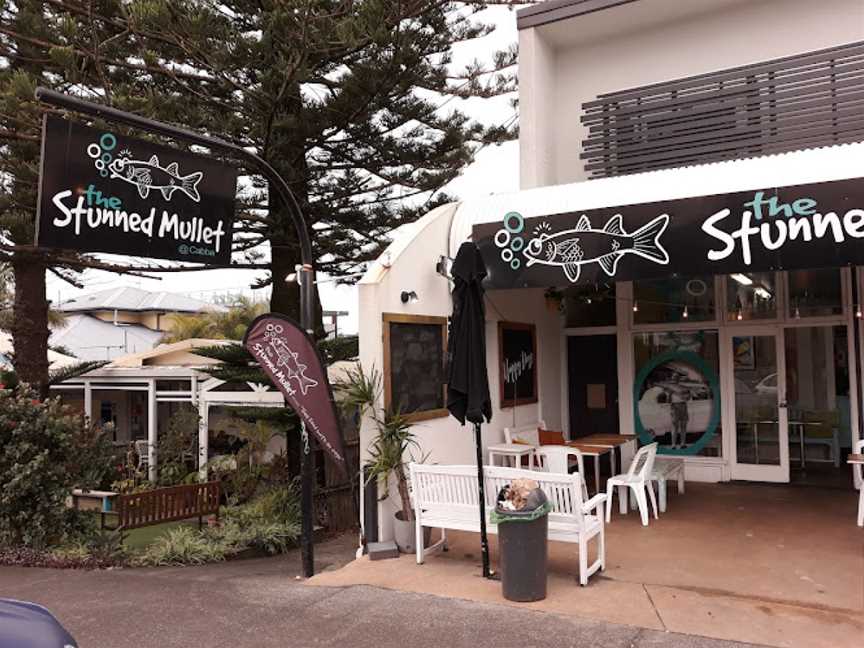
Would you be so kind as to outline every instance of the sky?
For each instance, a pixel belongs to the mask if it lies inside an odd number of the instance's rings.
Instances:
[[[161,281],[127,276],[89,269],[81,275],[82,289],[75,288],[52,274],[47,275],[48,299],[58,303],[81,294],[126,286],[135,286],[146,290],[179,293],[208,301],[219,295],[242,293],[260,300],[269,299],[269,289],[252,290],[250,286],[257,277],[265,276],[265,272],[234,269],[226,269],[166,274]],[[480,151],[474,163],[465,169],[462,175],[447,186],[446,191],[451,195],[463,199],[519,189],[518,172],[519,162],[518,141],[497,146],[489,146]],[[492,51],[506,48],[517,41],[516,12],[506,7],[491,7],[478,15],[478,19],[496,24],[496,30],[482,39],[458,45],[453,54],[453,66],[457,69],[475,59],[487,61]],[[347,310],[350,316],[340,319],[340,329],[346,333],[357,333],[357,291],[355,286],[328,281],[326,276],[319,275],[319,291],[324,310]],[[504,123],[513,115],[511,96],[487,100],[475,99],[460,101],[460,109],[472,117],[488,124]]]

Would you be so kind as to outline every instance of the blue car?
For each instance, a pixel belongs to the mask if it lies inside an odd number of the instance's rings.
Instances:
[[[0,648],[77,648],[77,644],[71,635],[46,608],[33,603],[0,598]]]

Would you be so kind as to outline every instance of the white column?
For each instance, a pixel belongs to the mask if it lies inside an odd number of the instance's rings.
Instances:
[[[199,475],[200,479],[207,480],[207,472],[206,465],[208,461],[209,443],[209,402],[203,399],[199,399],[198,404],[199,419],[198,442],[198,455]]]
[[[148,465],[149,463],[148,478],[155,483],[158,473],[156,448],[158,439],[157,405],[156,396],[156,381],[152,379],[148,381],[148,449]]]
[[[191,403],[195,406],[198,402],[198,376],[193,374],[191,378],[190,388],[191,390]]]
[[[88,423],[92,424],[93,418],[93,409],[92,388],[89,380],[84,380],[84,410],[85,416],[88,420]]]

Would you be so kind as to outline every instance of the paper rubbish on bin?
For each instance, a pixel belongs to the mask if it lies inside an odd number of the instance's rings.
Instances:
[[[517,521],[532,521],[551,512],[551,506],[545,494],[539,487],[536,481],[529,479],[517,479],[499,491],[497,506],[490,514],[491,521],[497,524],[502,522]]]

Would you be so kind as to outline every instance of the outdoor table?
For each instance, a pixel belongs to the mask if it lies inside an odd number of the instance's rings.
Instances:
[[[514,463],[513,467],[521,467],[521,457],[528,457],[529,461],[529,467],[533,467],[534,463],[534,458],[535,446],[527,444],[506,443],[502,444],[496,444],[488,446],[489,458],[489,465],[494,466],[496,456],[502,458],[502,465],[508,465],[511,457]]]
[[[821,422],[815,421],[790,420],[787,423],[790,433],[797,430],[800,450],[800,463],[803,471],[806,467],[805,438],[804,430],[807,425],[821,425]],[[759,444],[758,425],[765,424],[779,425],[779,420],[775,419],[753,421],[756,460],[755,463],[759,464]]]
[[[595,481],[595,493],[599,493],[601,489],[600,484],[600,477],[599,462],[601,455],[610,454],[610,464],[614,475],[614,457],[612,453],[614,446],[584,443],[580,441],[572,441],[565,444],[569,447],[579,450],[583,455],[592,457],[594,465]]]
[[[623,447],[630,443],[634,443],[634,454],[637,435],[615,434],[607,434],[595,433],[583,437],[579,437],[576,442],[599,446],[606,446],[613,449],[618,448],[619,466],[618,473],[623,473],[625,469],[623,465]],[[610,458],[610,462],[614,462],[614,452]],[[616,473],[613,463],[612,465],[612,474]]]

